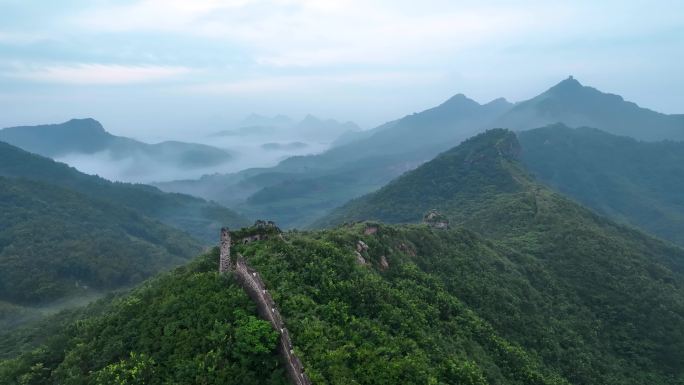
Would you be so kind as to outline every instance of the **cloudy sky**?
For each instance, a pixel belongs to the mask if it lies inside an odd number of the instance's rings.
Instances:
[[[516,101],[531,97],[571,74],[584,83],[609,92],[618,93],[643,106],[669,113],[684,113],[684,5],[683,1],[562,1],[350,0],[346,1],[308,0],[62,0],[58,1],[0,0],[0,126],[58,122],[74,117],[94,117],[115,133],[150,139],[182,135],[225,126],[248,113],[302,115],[307,113],[344,120],[354,120],[366,128],[437,104],[459,91],[483,103],[500,96]]]

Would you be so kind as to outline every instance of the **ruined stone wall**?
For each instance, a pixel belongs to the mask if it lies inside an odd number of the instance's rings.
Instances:
[[[289,377],[293,384],[298,385],[311,385],[310,381],[304,372],[303,365],[294,352],[292,343],[288,331],[285,327],[279,311],[258,272],[248,266],[246,262],[242,256],[238,254],[235,265],[235,273],[238,281],[249,296],[256,304],[260,316],[269,321],[275,330],[280,334],[279,351],[285,362]]]
[[[220,232],[220,249],[219,272],[224,273],[231,270],[231,258],[230,254],[231,242],[231,237],[229,229],[224,227]]]

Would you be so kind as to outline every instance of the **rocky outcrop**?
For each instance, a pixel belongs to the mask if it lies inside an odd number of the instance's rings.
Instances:
[[[387,270],[389,267],[389,263],[384,255],[383,254],[380,258],[380,269],[383,271]]]

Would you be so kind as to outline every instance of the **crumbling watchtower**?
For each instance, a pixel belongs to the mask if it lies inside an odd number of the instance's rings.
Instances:
[[[230,232],[228,228],[224,227],[225,228],[221,228],[220,237],[220,254],[219,269],[219,273],[223,273],[227,272],[231,270],[233,266],[231,262],[231,254],[230,250],[231,246],[231,237]]]

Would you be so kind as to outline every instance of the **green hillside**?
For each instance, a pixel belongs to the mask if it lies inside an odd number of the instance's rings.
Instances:
[[[148,281],[125,296],[103,300],[76,313],[57,315],[52,324],[42,324],[51,332],[48,336],[38,328],[16,332],[28,339],[40,339],[41,346],[13,360],[0,361],[0,383],[7,384],[172,384],[272,384],[285,385],[284,372],[274,351],[277,335],[268,323],[257,318],[255,307],[241,289],[231,281],[217,275],[213,259],[217,256],[213,253],[189,265]],[[10,345],[17,342],[10,336],[0,336],[0,341]]]
[[[680,245],[684,245],[684,157],[684,143],[671,141],[657,142],[642,142],[626,137],[620,137],[592,128],[569,128],[563,125],[555,125],[517,133],[523,149],[522,160],[526,167],[537,179],[598,212],[644,230]]]
[[[520,258],[538,262],[543,270],[532,269],[540,280],[551,279],[554,284],[545,288],[559,295],[571,305],[561,312],[574,309],[564,316],[580,323],[562,332],[554,327],[556,321],[549,319],[534,328],[522,324],[505,330],[523,330],[527,337],[534,335],[540,340],[558,338],[558,332],[579,335],[586,345],[577,352],[589,348],[601,352],[599,356],[631,363],[641,362],[646,372],[658,367],[667,372],[680,373],[682,359],[684,310],[683,291],[684,252],[632,229],[615,224],[536,183],[525,173],[518,161],[519,145],[514,133],[504,130],[492,130],[471,139],[391,183],[377,192],[353,201],[339,209],[320,223],[327,224],[368,219],[390,222],[418,222],[428,209],[436,208],[450,219],[452,224],[466,227],[520,254]],[[633,374],[634,370],[621,370]],[[536,312],[539,307],[530,306]]]
[[[647,258],[623,249],[624,256],[605,248],[604,253],[616,259],[611,264],[589,247],[593,263],[577,252],[575,259],[568,259],[561,245],[538,257],[533,250],[513,249],[506,242],[486,240],[466,229],[434,230],[424,225],[391,226],[366,223],[323,231],[285,233],[283,237],[234,247],[261,273],[281,311],[308,376],[317,384],[679,384],[684,378],[681,366],[684,350],[682,288],[681,264],[656,260],[662,255],[682,259],[684,252],[652,241],[653,253]],[[81,314],[82,321],[63,322],[37,349],[0,363],[0,382],[12,384],[15,378],[29,379],[29,383],[159,384],[166,383],[241,384],[284,383],[283,371],[274,355],[275,339],[267,324],[255,318],[255,307],[229,277],[217,276],[218,253],[216,249],[194,263],[150,281],[110,305]],[[367,234],[368,225],[377,227],[375,234]],[[610,240],[594,239],[607,248]],[[361,250],[362,264],[354,251]]]
[[[29,309],[38,306],[68,304],[69,299],[86,297],[135,284],[161,271],[185,262],[201,249],[201,244],[182,232],[145,217],[134,211],[52,185],[20,179],[0,177],[0,310],[0,323],[10,326],[30,316],[38,316]]]
[[[291,328],[295,345],[313,382],[319,384],[425,384],[481,384],[503,382],[514,384],[562,384],[566,383],[520,347],[507,341],[448,290],[440,280],[422,271],[404,254],[389,256],[392,266],[386,271],[357,265],[351,251],[358,231],[343,230],[324,234],[288,234],[286,241],[274,240],[241,249],[253,264],[263,270]],[[109,383],[117,373],[122,383],[160,384],[165,383],[249,384],[285,384],[283,372],[274,356],[275,334],[267,323],[255,319],[255,308],[233,281],[216,275],[217,255],[216,250],[191,265],[151,281],[98,314],[92,314],[57,333],[40,348],[0,364],[0,379],[11,384],[13,378],[28,378],[33,383]],[[398,233],[389,237],[397,240],[404,234]],[[458,239],[469,234],[454,234]]]
[[[234,227],[240,227],[249,223],[245,218],[220,205],[187,195],[166,193],[148,185],[121,183],[114,183],[98,177],[84,174],[64,164],[25,151],[0,141],[0,176],[25,178],[63,187],[80,193],[92,198],[127,207],[147,216],[182,230],[196,238],[208,243],[213,241],[221,226],[228,225]]]

